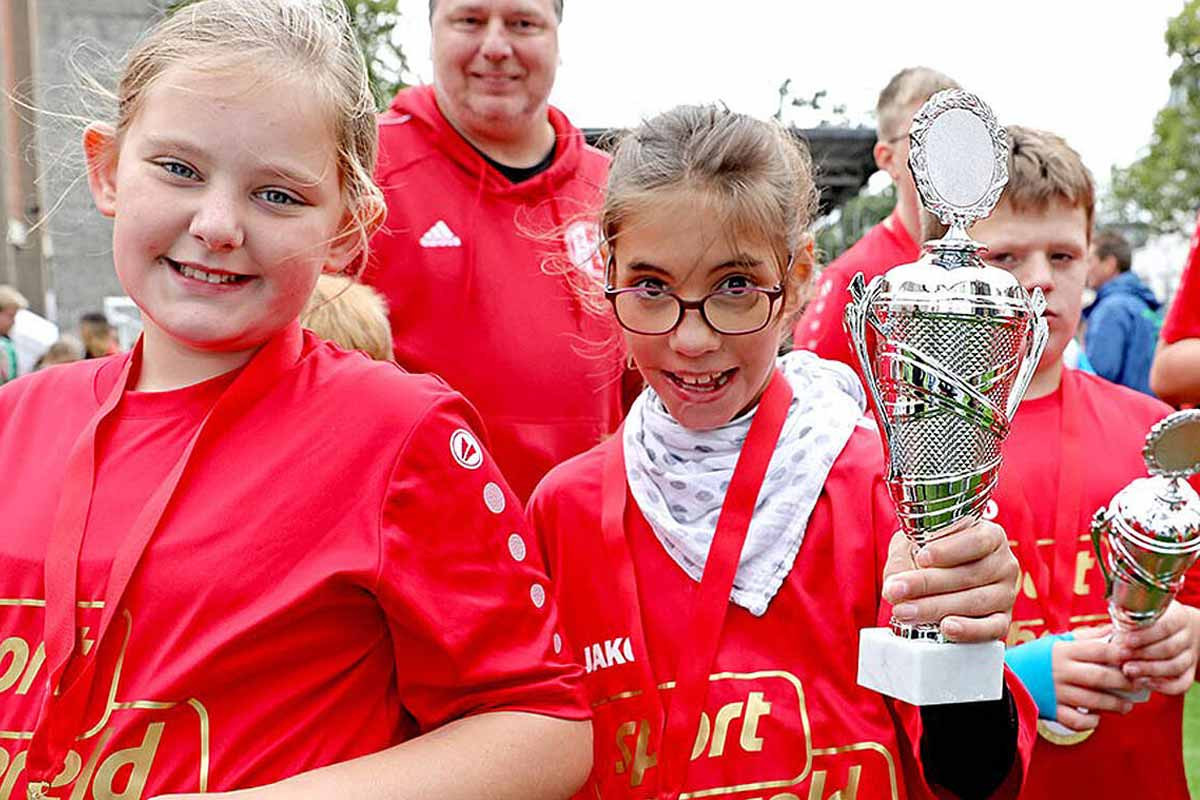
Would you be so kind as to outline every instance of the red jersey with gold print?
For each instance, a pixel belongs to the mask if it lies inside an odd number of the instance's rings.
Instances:
[[[292,327],[281,335],[294,345],[295,356],[249,408],[221,421],[221,435],[199,441],[172,500],[140,561],[104,642],[95,641],[114,549],[207,410],[233,376],[152,396],[128,391],[97,439],[97,480],[79,563],[77,620],[81,652],[98,654],[96,677],[78,735],[52,782],[50,796],[74,799],[146,798],[165,793],[224,791],[278,781],[293,774],[383,749],[468,714],[504,709],[584,719],[577,669],[557,655],[563,648],[540,556],[525,532],[519,505],[473,431],[477,419],[467,403],[433,378],[415,376],[340,350]],[[44,562],[69,450],[121,371],[122,356],[43,371],[0,389],[0,471],[21,488],[0,494],[0,800],[25,797],[27,748],[45,700],[47,661]]]
[[[1104,579],[1088,530],[1091,516],[1129,482],[1147,474],[1141,454],[1145,436],[1153,424],[1171,412],[1162,402],[1088,374],[1064,368],[1063,384],[1053,395],[1025,401],[1014,418],[1012,432],[1005,444],[1002,474],[987,515],[1006,529],[1023,571],[1008,640],[1010,646],[1080,627],[1108,624]],[[1099,727],[1092,733],[1060,737],[1043,724],[1021,798],[1123,798],[1139,795],[1152,786],[1155,798],[1188,798],[1182,762],[1181,728],[1182,698],[1154,694],[1126,716],[1102,715]],[[1037,584],[1038,560],[1050,574],[1049,592],[1042,593]],[[1193,602],[1200,583],[1198,574],[1179,599]],[[1037,562],[1030,558],[1029,548],[1037,548]]]
[[[811,518],[794,567],[763,617],[755,617],[739,606],[729,605],[695,738],[682,797],[727,797],[749,800],[922,797],[927,793],[916,757],[920,713],[856,685],[858,630],[878,624],[880,580],[887,544],[897,524],[881,478],[881,450],[876,433],[861,428],[855,432],[833,468]],[[661,749],[661,700],[645,689],[647,667],[665,706],[671,702],[677,660],[690,652],[684,631],[698,586],[669,558],[630,496],[626,498],[625,524],[642,610],[647,652],[640,651],[600,533],[601,475],[606,448],[622,446],[616,437],[553,470],[536,490],[528,512],[548,551],[548,562],[569,640],[586,671],[585,685],[594,713],[595,761],[592,776],[577,798],[648,798],[654,796]]]

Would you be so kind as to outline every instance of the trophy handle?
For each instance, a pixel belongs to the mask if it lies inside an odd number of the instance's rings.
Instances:
[[[869,286],[865,283],[863,275],[860,271],[850,280],[849,289],[851,300],[845,307],[844,322],[853,351],[859,363],[876,411],[877,424],[886,429],[887,421],[883,411],[882,397],[878,384],[877,378],[872,370],[866,339],[867,319],[876,298],[882,290],[884,281],[882,277],[875,277]],[[885,447],[891,437],[884,437]]]
[[[1107,522],[1105,516],[1105,508],[1100,508],[1093,516],[1090,526],[1090,532],[1093,550],[1105,581],[1105,597],[1110,596],[1112,591],[1112,576],[1109,570],[1108,565],[1101,548],[1101,535],[1107,527]]]
[[[1048,325],[1041,315],[1046,305],[1044,297],[1040,288],[1035,288],[1030,298],[1030,304],[1035,316],[1030,344],[1025,359],[1019,369],[1008,398],[1006,413],[1007,418],[1011,420],[1024,397],[1030,382],[1040,362],[1048,337]]]

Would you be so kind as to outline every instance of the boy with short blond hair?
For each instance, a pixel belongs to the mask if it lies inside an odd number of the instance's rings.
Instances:
[[[1004,446],[1004,467],[987,514],[1007,531],[1023,571],[1009,636],[1009,664],[1036,697],[1042,719],[1022,798],[1130,797],[1152,787],[1156,798],[1188,798],[1180,738],[1183,694],[1192,683],[1200,634],[1200,611],[1194,608],[1195,588],[1172,604],[1160,620],[1146,630],[1108,642],[1105,581],[1088,536],[1090,516],[1131,480],[1146,475],[1141,455],[1145,434],[1170,408],[1155,399],[1064,366],[1061,355],[1079,323],[1095,201],[1092,179],[1076,152],[1055,134],[1014,126],[1007,129],[1012,143],[1009,183],[994,213],[971,228],[971,236],[989,247],[984,259],[1013,273],[1027,290],[1041,289],[1047,301],[1048,344]],[[1111,693],[1143,687],[1154,690],[1147,703],[1133,704]]]

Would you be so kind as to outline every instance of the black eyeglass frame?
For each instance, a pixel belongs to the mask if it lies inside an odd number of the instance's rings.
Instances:
[[[704,304],[712,297],[717,296],[730,290],[718,290],[707,293],[697,300],[685,300],[672,291],[661,291],[676,302],[678,310],[676,321],[666,330],[649,332],[636,329],[624,323],[617,309],[617,301],[620,295],[645,291],[645,287],[638,286],[617,288],[611,284],[612,275],[615,270],[615,256],[610,254],[606,271],[606,280],[603,294],[613,307],[613,314],[620,326],[631,333],[650,336],[668,335],[676,330],[682,322],[687,310],[692,309],[697,310],[705,324],[720,335],[734,336],[747,335],[761,331],[771,324],[775,314],[775,305],[785,292],[783,285],[777,284],[771,288],[754,286],[742,288],[738,291],[752,291],[767,295],[769,302],[768,313],[763,323],[754,329],[732,332],[720,329],[710,320],[704,309]],[[793,257],[789,255],[788,264],[785,273],[790,272]]]

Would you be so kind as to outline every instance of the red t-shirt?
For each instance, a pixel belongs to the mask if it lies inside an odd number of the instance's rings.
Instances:
[[[880,606],[881,574],[896,519],[883,482],[881,446],[876,432],[861,428],[854,432],[826,481],[792,571],[762,618],[734,605],[729,605],[684,790],[706,796],[753,798],[831,797],[837,792],[861,800],[926,796],[915,747],[920,735],[919,711],[856,685],[858,630],[880,624],[890,613]],[[650,704],[658,699],[643,692],[639,664],[648,658],[658,685],[675,680],[674,665],[689,646],[683,635],[697,585],[670,558],[628,494],[624,526],[642,603],[647,653],[637,649],[601,530],[602,465],[608,448],[622,446],[617,436],[553,470],[539,486],[529,506],[530,519],[544,541],[565,630],[576,655],[586,666],[585,687],[594,711],[594,769],[578,798],[647,798],[654,784],[661,739]],[[1023,721],[1037,716],[1026,693],[1017,691]],[[1031,725],[1024,725],[1024,757],[1032,740]]]
[[[1104,578],[1092,548],[1089,531],[1090,517],[1131,480],[1147,475],[1141,454],[1146,432],[1172,409],[1157,400],[1085,373],[1065,368],[1061,388],[1051,395],[1023,402],[1014,418],[1012,431],[1004,446],[1004,465],[988,514],[1007,531],[1023,571],[1008,641],[1011,647],[1046,634],[1108,623]],[[1103,715],[1098,729],[1080,742],[1063,743],[1042,725],[1021,798],[1127,798],[1151,791],[1156,798],[1188,798],[1182,762],[1181,725],[1183,698],[1154,694],[1126,716]],[[1032,543],[1049,571],[1051,590],[1045,604],[1040,601],[1036,566],[1027,553]],[[1195,604],[1200,578],[1194,569],[1190,585],[1179,599]],[[1066,532],[1065,547],[1056,550],[1056,525]],[[1055,564],[1061,564],[1070,572],[1059,575]],[[1064,413],[1073,415],[1066,431]],[[1064,445],[1070,436],[1078,447]]]
[[[1167,343],[1173,343],[1182,339],[1200,337],[1200,220],[1192,239],[1188,259],[1181,277],[1181,281],[1164,322],[1161,332],[1162,339]]]
[[[124,595],[109,636],[96,645],[94,638],[115,547],[233,375],[162,395],[127,392],[97,437],[99,473],[80,560],[78,624],[84,649],[99,647],[97,675],[82,730],[53,793],[64,798],[148,797],[167,792],[221,791],[273,782],[299,772],[384,749],[466,715],[496,710],[520,710],[572,719],[586,718],[576,667],[560,659],[561,641],[539,550],[526,532],[520,507],[492,461],[469,432],[478,420],[468,404],[438,381],[340,350],[293,326],[263,348],[284,356],[254,403],[222,419],[219,435],[202,437]],[[25,797],[25,750],[46,696],[44,559],[70,448],[119,377],[127,355],[41,371],[0,389],[0,473],[13,478],[0,503],[0,799]]]
[[[816,285],[810,301],[793,329],[795,347],[814,352],[823,358],[841,361],[860,371],[858,360],[852,353],[844,325],[844,309],[850,298],[848,290],[851,279],[861,271],[867,283],[895,266],[914,261],[920,256],[920,250],[897,217],[893,216],[884,222],[874,226],[857,242],[824,269]]]
[[[579,283],[593,283],[602,276],[596,217],[607,176],[608,156],[586,145],[582,135],[558,109],[549,108],[549,120],[558,134],[553,165],[530,180],[514,184],[489,164],[442,116],[431,86],[402,90],[380,120],[380,157],[376,177],[386,196],[389,217],[371,244],[371,263],[365,279],[387,298],[397,361],[409,371],[437,373],[477,408],[488,432],[491,449],[516,494],[524,501],[550,467],[591,447],[616,428],[623,415],[620,337],[614,323],[585,306],[580,297]]]

